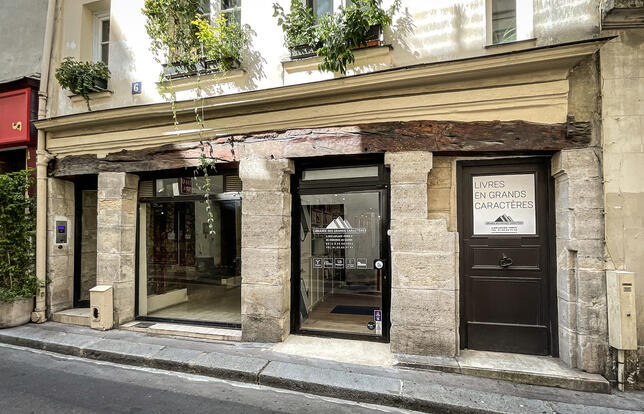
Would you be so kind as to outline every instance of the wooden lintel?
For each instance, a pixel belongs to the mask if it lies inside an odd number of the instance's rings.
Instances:
[[[290,158],[330,155],[376,153],[421,150],[425,151],[459,153],[475,152],[516,153],[552,151],[587,147],[591,138],[591,125],[587,122],[579,122],[569,119],[568,123],[554,124],[541,124],[523,121],[480,121],[472,122],[426,121],[391,122],[310,129],[300,129],[223,137],[208,142],[205,148],[206,156],[218,162],[232,162],[251,156]],[[183,144],[170,144],[159,147],[110,153],[104,158],[98,158],[94,155],[68,156],[54,161],[53,172],[56,177],[86,174],[94,174],[104,171],[127,172],[140,172],[173,169],[199,166],[203,148],[197,143]]]

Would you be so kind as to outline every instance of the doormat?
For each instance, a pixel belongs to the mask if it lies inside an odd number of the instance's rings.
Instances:
[[[342,314],[363,315],[373,316],[374,310],[378,310],[380,307],[359,306],[343,305],[337,305],[330,313]]]

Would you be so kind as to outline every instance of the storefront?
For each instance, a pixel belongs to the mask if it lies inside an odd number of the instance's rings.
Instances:
[[[141,181],[139,185],[138,232],[138,285],[137,318],[144,320],[163,320],[222,325],[237,328],[241,328],[241,199],[239,178],[235,174],[209,176],[207,185],[204,177],[185,176]]]
[[[209,140],[201,144],[192,124],[174,129],[170,105],[113,109],[40,121],[50,152],[57,155],[48,179],[48,223],[67,218],[78,223],[70,232],[82,233],[80,250],[52,243],[48,246],[49,308],[54,314],[73,305],[69,292],[70,264],[86,254],[95,258],[95,265],[77,265],[77,269],[93,269],[94,283],[113,287],[115,327],[137,320],[204,324],[239,329],[238,339],[247,342],[279,342],[294,334],[331,336],[388,342],[392,353],[452,357],[467,349],[550,355],[592,372],[603,372],[606,365],[605,323],[588,326],[578,314],[605,313],[603,284],[587,289],[585,275],[592,271],[593,284],[602,277],[603,256],[601,167],[593,146],[593,127],[585,112],[569,102],[572,90],[594,87],[580,71],[570,72],[575,64],[591,71],[598,44],[588,42],[556,48],[516,52],[517,61],[497,56],[468,59],[454,64],[426,65],[266,90],[248,91],[243,96],[223,95],[205,99],[203,124]],[[208,190],[194,173],[203,151],[205,145],[216,167]],[[178,117],[193,120],[194,113],[184,107]],[[81,182],[89,176],[94,184],[83,189]],[[493,74],[480,68],[496,64]]]
[[[349,164],[328,167],[328,162],[313,164],[309,162],[300,164],[296,172],[297,186],[294,190],[293,231],[293,248],[294,262],[299,263],[299,273],[294,267],[293,278],[292,328],[294,332],[362,337],[388,340],[390,289],[389,267],[390,263],[387,233],[389,226],[388,208],[389,204],[388,175],[381,160],[361,165]]]

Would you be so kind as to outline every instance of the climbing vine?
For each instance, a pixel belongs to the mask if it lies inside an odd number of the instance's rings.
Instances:
[[[24,170],[19,172],[0,174],[0,302],[9,302],[22,298],[28,298],[34,296],[38,285],[38,281],[35,275],[35,245],[34,241],[35,221],[35,199],[27,194],[33,182],[32,170]]]
[[[249,42],[249,27],[240,25],[235,19],[228,19],[221,13],[210,18],[207,2],[196,0],[146,0],[142,12],[147,17],[146,30],[151,40],[150,48],[158,62],[167,65],[182,67],[189,73],[195,73],[194,120],[198,126],[200,151],[199,163],[194,174],[196,187],[204,195],[210,235],[215,233],[215,221],[210,196],[212,185],[211,172],[216,170],[216,158],[212,156],[212,147],[205,137],[204,108],[203,90],[200,84],[203,71],[220,72],[235,68],[241,62],[243,50]],[[179,122],[176,109],[176,95],[171,78],[162,72],[159,84],[159,92],[170,99],[174,127],[178,128]]]

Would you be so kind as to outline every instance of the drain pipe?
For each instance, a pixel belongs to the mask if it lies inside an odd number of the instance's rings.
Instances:
[[[46,309],[46,258],[47,236],[47,170],[48,164],[52,157],[46,150],[46,131],[38,130],[37,143],[36,182],[36,274],[38,281],[38,287],[34,312],[32,312],[32,321],[36,323],[45,322],[47,318]],[[48,0],[46,25],[41,65],[41,75],[39,89],[38,120],[45,119],[47,115],[47,104],[51,54],[53,46],[53,37],[57,0]]]

